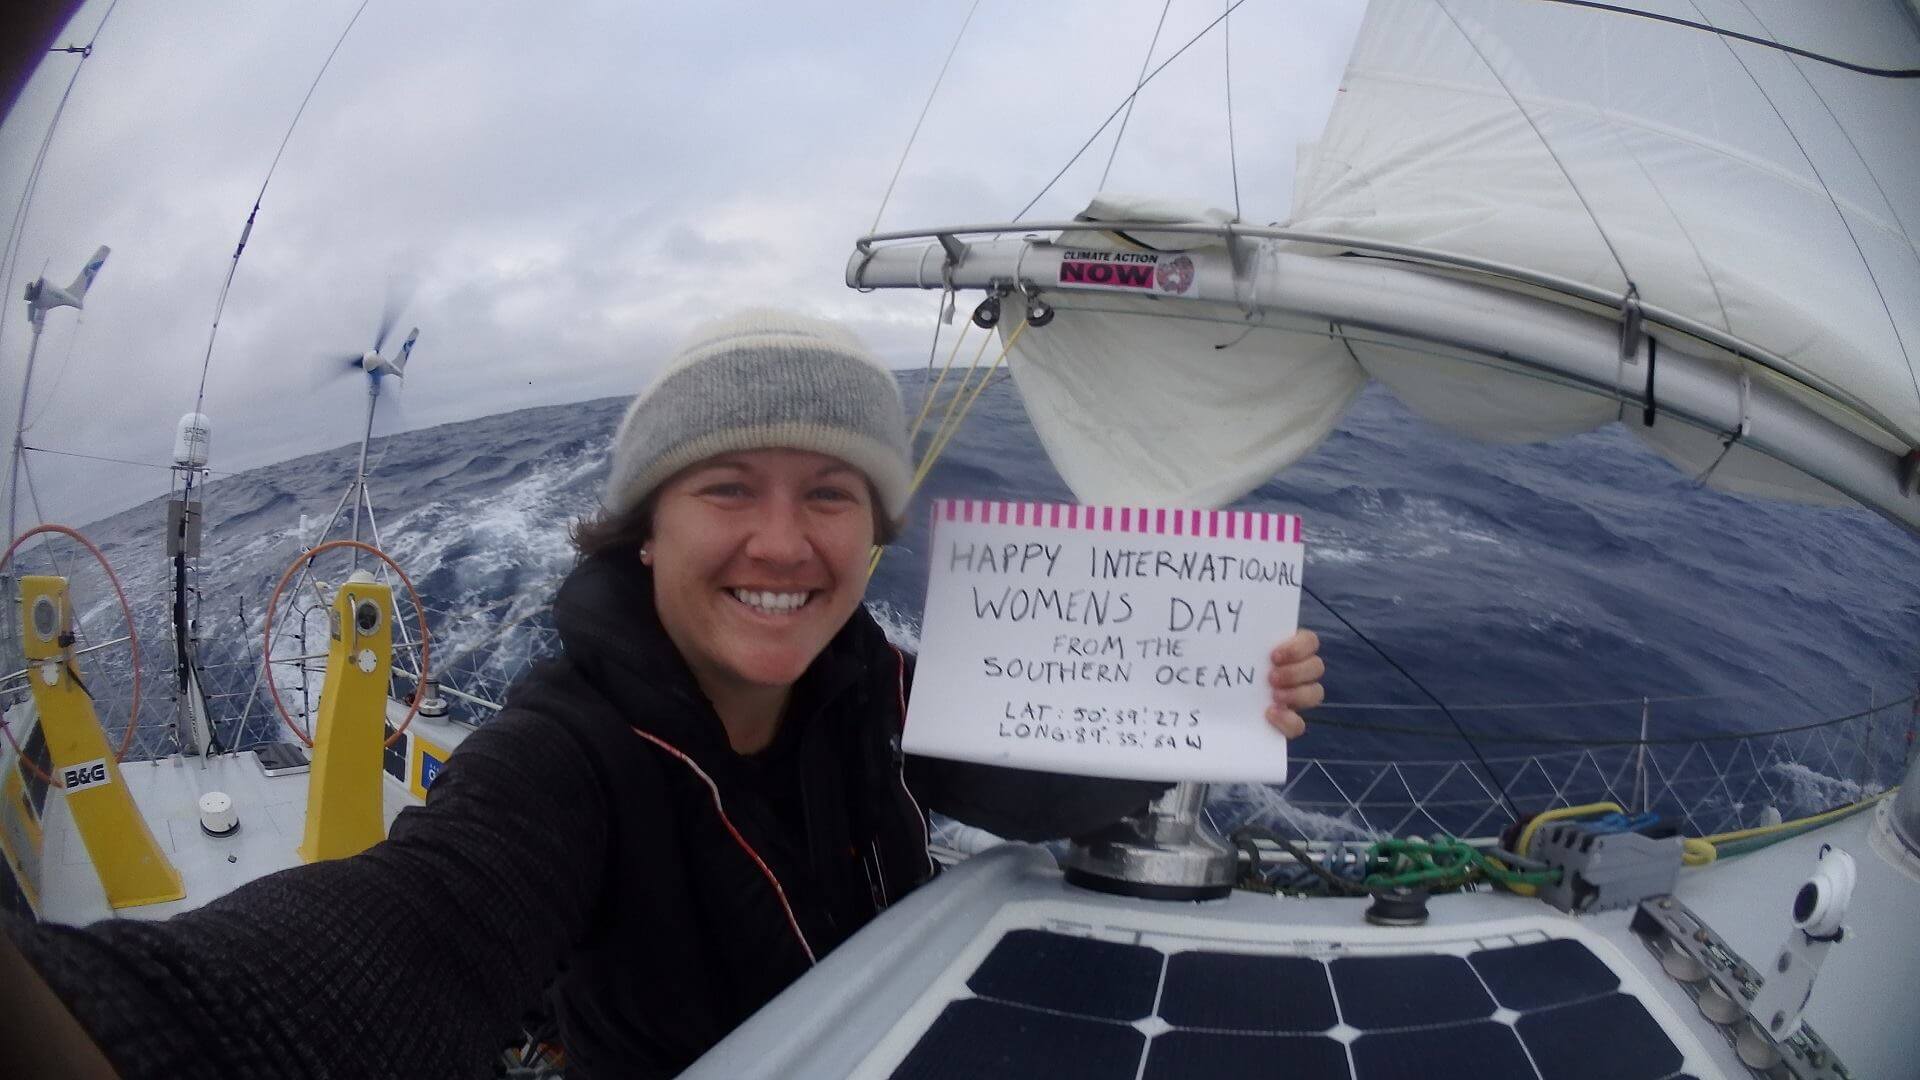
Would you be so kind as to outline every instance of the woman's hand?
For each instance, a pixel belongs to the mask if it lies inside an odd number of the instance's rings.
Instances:
[[[1267,721],[1290,740],[1304,734],[1307,726],[1300,712],[1320,705],[1326,697],[1321,682],[1326,666],[1318,655],[1320,642],[1313,630],[1301,629],[1273,650],[1268,680],[1272,691],[1272,701],[1265,713]]]

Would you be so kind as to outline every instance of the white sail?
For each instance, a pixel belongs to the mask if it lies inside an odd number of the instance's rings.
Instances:
[[[1251,489],[1312,448],[1366,377],[1381,380],[1422,416],[1457,432],[1505,442],[1555,438],[1620,420],[1679,466],[1723,489],[1820,501],[1859,501],[1920,532],[1920,83],[1855,69],[1920,69],[1920,17],[1895,2],[1808,6],[1780,0],[1664,2],[1626,11],[1548,0],[1373,0],[1323,137],[1301,153],[1293,218],[1282,228],[1241,226],[1170,200],[1103,196],[1058,235],[959,242],[961,234],[1014,232],[1013,226],[967,226],[867,238],[849,265],[849,284],[1040,290],[1058,317],[1018,339],[1011,364],[1035,424],[1067,483],[1084,499],[1218,504]],[[1135,263],[1190,262],[1180,288],[1090,281],[1074,253],[1103,248]],[[914,235],[940,237],[940,244],[886,245]]]
[[[1508,263],[1622,294],[1631,286],[1644,303],[1718,330],[1879,420],[1910,445],[1920,439],[1920,261],[1912,231],[1920,225],[1920,83],[1868,75],[1709,32],[1611,12],[1526,0],[1374,0],[1324,136],[1307,157],[1295,198],[1294,228],[1392,241]],[[1870,66],[1920,67],[1920,35],[1909,12],[1893,4],[1845,4],[1845,11],[1778,0],[1643,5],[1648,11],[1711,24]],[[1425,380],[1374,370],[1426,413]],[[1482,433],[1499,435],[1497,417]]]

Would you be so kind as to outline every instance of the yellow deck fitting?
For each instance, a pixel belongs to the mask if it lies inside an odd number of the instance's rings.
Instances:
[[[111,906],[116,909],[177,900],[184,896],[181,877],[165,855],[135,803],[95,713],[91,697],[84,688],[72,649],[71,610],[65,577],[26,576],[21,579],[22,635],[29,682],[55,776]]]
[[[304,839],[297,851],[308,862],[352,856],[377,843],[385,835],[381,781],[385,714],[391,665],[391,589],[374,581],[349,580],[337,593],[330,614],[331,632],[326,673],[315,729]]]

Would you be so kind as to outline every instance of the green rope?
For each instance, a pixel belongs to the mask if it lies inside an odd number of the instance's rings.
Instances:
[[[1383,888],[1410,887],[1436,891],[1461,888],[1483,878],[1508,887],[1517,884],[1537,886],[1557,883],[1562,875],[1559,868],[1529,871],[1512,869],[1465,841],[1452,837],[1385,839],[1369,844],[1362,859],[1363,877],[1357,880],[1335,875],[1288,837],[1258,826],[1246,826],[1234,832],[1232,840],[1250,859],[1246,886],[1270,892],[1276,889],[1264,881],[1262,860],[1253,840],[1263,839],[1282,847],[1303,867],[1322,880],[1329,895],[1364,895]],[[1305,891],[1297,885],[1277,890],[1296,893]]]
[[[1431,889],[1464,886],[1479,877],[1505,885],[1519,884],[1542,885],[1558,882],[1561,873],[1558,868],[1536,871],[1510,869],[1465,841],[1448,837],[1429,839],[1388,839],[1375,842],[1368,848],[1364,884],[1369,889],[1412,887]]]

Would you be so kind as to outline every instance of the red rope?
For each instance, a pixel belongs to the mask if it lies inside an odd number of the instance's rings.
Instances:
[[[131,606],[109,562],[99,548],[76,529],[56,524],[42,524],[26,531],[12,541],[0,558],[0,568],[7,566],[20,546],[28,539],[41,534],[57,534],[66,536],[78,542],[94,557],[104,571],[120,603],[125,617],[132,658],[132,698],[128,724],[115,757],[116,763],[122,761],[131,744],[139,714],[141,675],[139,644]],[[44,783],[61,788],[65,786],[25,755],[7,723],[0,717],[0,729],[22,763]]]

